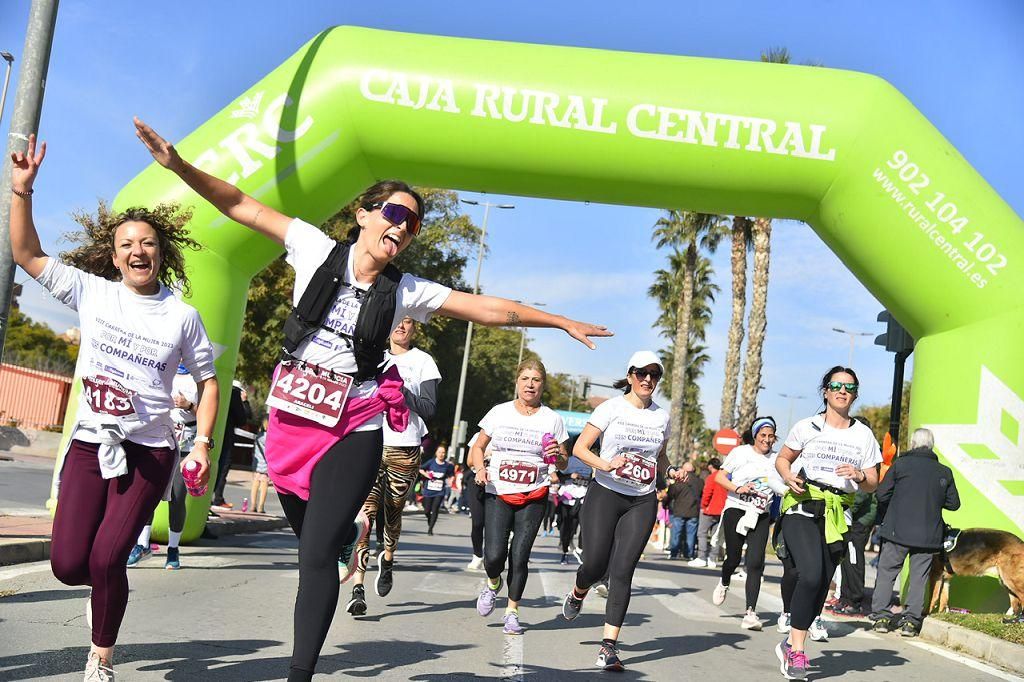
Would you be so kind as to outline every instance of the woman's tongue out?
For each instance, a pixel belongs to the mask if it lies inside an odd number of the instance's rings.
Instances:
[[[399,248],[399,244],[396,238],[390,235],[386,235],[382,238],[383,248],[386,255],[390,258],[397,256]]]

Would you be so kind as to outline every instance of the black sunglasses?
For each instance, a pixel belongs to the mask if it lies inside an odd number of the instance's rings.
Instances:
[[[635,368],[631,371],[638,379],[642,380],[648,377],[656,382],[660,380],[663,375],[662,371],[658,369],[648,370],[645,368]]]
[[[416,236],[419,234],[421,226],[421,218],[416,212],[401,204],[385,202],[376,202],[369,207],[372,209],[380,209],[382,216],[391,224],[395,226],[405,223],[407,230],[411,235]]]

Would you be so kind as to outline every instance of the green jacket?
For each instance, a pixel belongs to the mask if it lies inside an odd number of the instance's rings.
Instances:
[[[877,515],[877,499],[873,493],[868,493],[859,491],[855,493],[855,498],[851,510],[854,523],[866,528],[871,528],[875,523]]]
[[[799,495],[787,490],[782,503],[782,513],[786,513],[791,508],[802,502],[812,500],[825,500],[825,539],[827,544],[841,542],[848,529],[844,512],[844,505],[848,507],[853,504],[855,494],[838,495],[828,491],[823,491],[812,484],[806,483],[804,493]]]

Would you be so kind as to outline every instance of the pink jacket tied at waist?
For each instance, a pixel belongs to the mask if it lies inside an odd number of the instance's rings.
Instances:
[[[370,398],[349,398],[345,404],[339,422],[331,428],[274,408],[270,412],[265,454],[270,478],[278,490],[308,500],[312,473],[319,461],[330,448],[354,430],[382,412],[393,430],[404,431],[409,422],[409,411],[402,392],[403,382],[395,366],[377,377],[378,389]]]

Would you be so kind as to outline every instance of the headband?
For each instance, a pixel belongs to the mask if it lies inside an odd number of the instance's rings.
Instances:
[[[756,438],[758,431],[767,426],[771,426],[774,430],[777,428],[774,420],[770,418],[761,418],[754,422],[751,428],[752,437]]]

